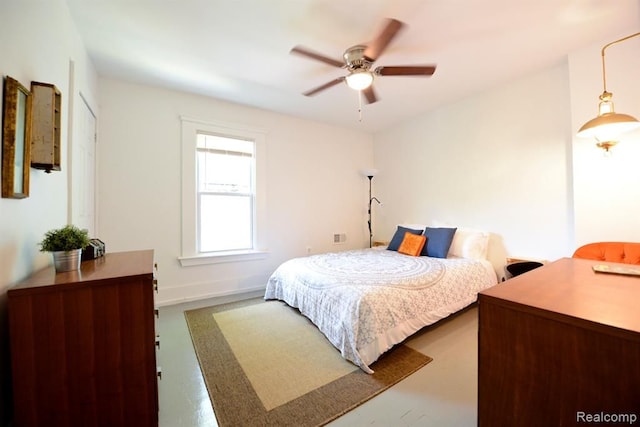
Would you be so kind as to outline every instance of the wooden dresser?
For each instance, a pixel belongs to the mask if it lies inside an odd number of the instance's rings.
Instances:
[[[56,274],[53,267],[40,270],[8,291],[8,300],[15,426],[19,427],[32,426],[158,426],[157,374],[155,348],[154,289],[155,284],[153,250],[109,253],[103,257],[81,263],[81,270]]]
[[[479,294],[478,425],[490,427],[503,426],[555,426],[594,425],[594,417],[619,416],[633,414],[640,420],[640,277],[593,273],[592,266],[603,262],[577,259],[562,259],[502,283]],[[614,425],[610,423],[595,425]]]

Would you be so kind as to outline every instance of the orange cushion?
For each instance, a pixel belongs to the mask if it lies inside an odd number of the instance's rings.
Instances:
[[[398,249],[398,252],[404,254],[412,256],[419,256],[427,240],[426,236],[422,235],[418,235],[407,232],[404,237]]]
[[[635,264],[640,265],[640,243],[628,242],[598,242],[584,245],[579,248],[574,252],[573,257],[578,258],[629,264]]]

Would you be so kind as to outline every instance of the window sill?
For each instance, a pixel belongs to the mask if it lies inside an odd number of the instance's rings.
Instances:
[[[198,266],[200,265],[215,264],[233,262],[239,262],[259,260],[267,258],[269,252],[263,251],[252,250],[250,251],[244,251],[222,252],[212,254],[202,254],[190,256],[177,257],[182,267]]]

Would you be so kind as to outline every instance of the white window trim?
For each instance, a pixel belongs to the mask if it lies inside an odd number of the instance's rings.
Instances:
[[[268,254],[266,236],[266,130],[232,123],[208,121],[180,115],[181,124],[182,154],[182,202],[181,255],[178,259],[183,267],[189,266],[230,262],[248,261],[266,258]],[[196,137],[198,132],[210,133],[224,136],[245,138],[255,141],[255,163],[256,179],[254,249],[250,250],[208,253],[197,253],[197,226],[196,147],[197,141]]]

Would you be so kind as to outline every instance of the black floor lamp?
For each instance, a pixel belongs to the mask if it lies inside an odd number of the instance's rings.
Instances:
[[[372,181],[373,177],[377,174],[377,170],[373,169],[362,170],[363,175],[367,177],[369,181],[369,189],[368,212],[368,219],[369,241],[369,246],[371,249],[372,245],[373,230],[372,227],[372,202],[375,201],[379,204],[382,205],[382,204],[376,197],[372,197]]]

